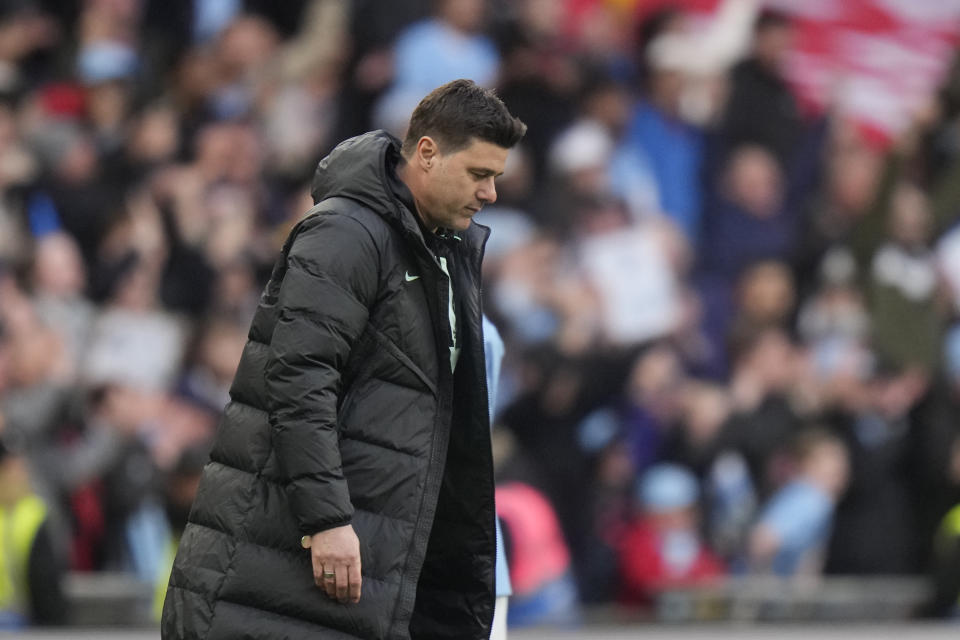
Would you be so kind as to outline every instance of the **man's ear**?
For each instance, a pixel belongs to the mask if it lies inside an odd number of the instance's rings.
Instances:
[[[418,140],[416,151],[416,157],[418,164],[422,170],[429,171],[432,167],[439,153],[439,147],[434,139],[428,136],[423,136]]]

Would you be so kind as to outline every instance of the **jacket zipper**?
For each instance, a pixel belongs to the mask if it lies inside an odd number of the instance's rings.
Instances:
[[[421,524],[428,515],[431,523],[430,529],[419,525],[415,531],[413,552],[420,556],[420,572],[426,559],[426,551],[429,544],[429,536],[433,527],[442,476],[440,469],[438,452],[448,435],[443,429],[438,427],[444,423],[452,423],[453,372],[447,366],[441,366],[437,397],[438,403],[436,418],[423,494],[418,511],[417,523]],[[437,284],[440,294],[443,310],[449,312],[450,301],[445,299],[449,294],[449,284],[443,279],[447,277],[433,252],[427,249],[439,276]],[[409,607],[410,616],[406,622],[412,619],[412,603],[415,598],[415,584],[412,593],[408,581],[401,584],[400,602],[405,610]],[[446,316],[441,312],[438,317],[441,321],[441,336],[450,338],[449,322],[442,321]],[[437,498],[429,501],[433,507],[428,505],[428,494],[432,486]],[[445,356],[448,349],[445,345],[438,351]],[[441,364],[448,364],[449,358],[441,358]],[[444,380],[449,381],[445,386]]]

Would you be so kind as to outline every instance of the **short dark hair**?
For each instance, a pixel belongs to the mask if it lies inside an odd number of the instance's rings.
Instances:
[[[421,137],[428,136],[434,139],[444,153],[455,152],[468,146],[473,138],[492,143],[508,149],[516,145],[525,134],[527,127],[522,121],[511,115],[505,105],[492,90],[483,88],[470,80],[458,79],[436,88],[421,100],[411,116],[403,147],[403,153],[408,156],[412,153]]]

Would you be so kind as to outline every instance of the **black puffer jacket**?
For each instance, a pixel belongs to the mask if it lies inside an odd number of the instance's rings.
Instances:
[[[163,614],[162,633],[164,639],[449,638],[488,638],[493,615],[495,538],[492,470],[483,357],[479,282],[482,250],[489,230],[474,224],[452,244],[457,256],[453,287],[459,291],[462,349],[455,375],[450,370],[447,279],[427,246],[413,214],[392,195],[388,174],[400,153],[396,139],[376,131],[344,142],[319,164],[313,196],[320,204],[294,229],[261,300],[202,482],[173,568]],[[299,547],[300,536],[351,522],[360,540],[363,580],[360,604],[337,604],[314,585],[309,552]]]

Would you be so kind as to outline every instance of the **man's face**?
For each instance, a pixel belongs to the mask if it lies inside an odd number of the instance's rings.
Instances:
[[[427,170],[424,193],[418,205],[426,226],[432,230],[439,227],[455,230],[464,230],[468,228],[472,218],[484,204],[495,202],[497,197],[494,179],[502,175],[509,150],[489,142],[474,139],[467,147],[455,152],[437,154]]]

